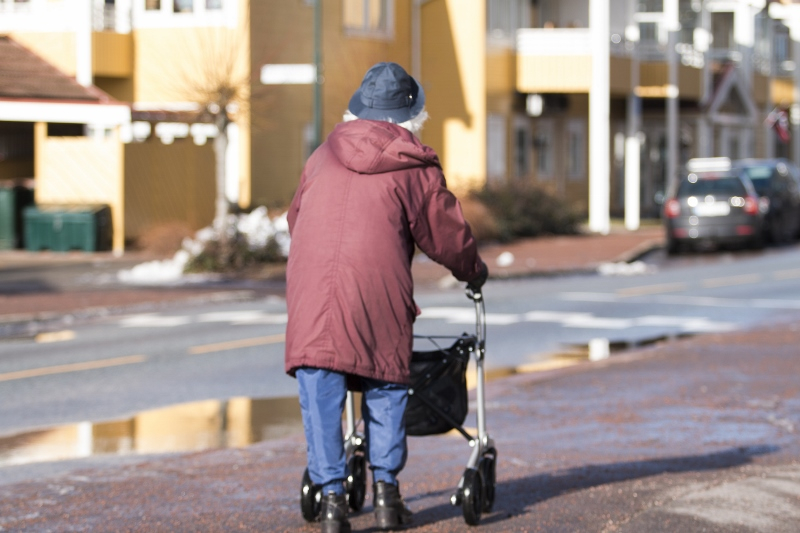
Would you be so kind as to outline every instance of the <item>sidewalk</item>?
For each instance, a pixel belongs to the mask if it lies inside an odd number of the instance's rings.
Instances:
[[[487,383],[487,424],[498,450],[496,499],[493,511],[484,515],[477,532],[622,532],[626,533],[795,532],[800,515],[800,444],[795,433],[800,426],[797,347],[800,343],[800,331],[795,320],[754,332],[714,334],[661,344],[615,356],[603,362],[584,362],[569,368],[503,378]],[[319,526],[302,521],[299,506],[299,486],[305,458],[303,435],[299,433],[242,448],[124,460],[79,460],[70,464],[68,471],[27,482],[0,484],[0,531],[193,532],[268,531],[315,532]],[[410,438],[409,463],[400,477],[402,491],[415,515],[414,532],[467,532],[460,510],[448,504],[469,455],[469,446],[459,435]],[[369,495],[363,511],[350,517],[356,532],[375,532]]]

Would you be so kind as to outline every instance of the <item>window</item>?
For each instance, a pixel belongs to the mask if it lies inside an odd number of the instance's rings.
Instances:
[[[585,131],[585,121],[576,119],[567,122],[566,171],[567,178],[574,180],[579,180],[585,177],[585,164],[586,154]]]
[[[156,11],[161,9],[161,1],[159,0],[145,0],[145,10],[150,11]]]
[[[390,36],[393,30],[393,0],[343,0],[343,23],[345,30],[360,34]]]
[[[554,173],[554,146],[553,142],[554,136],[554,128],[552,120],[539,120],[536,125],[536,133],[534,143],[537,158],[536,163],[537,179],[541,181],[551,179]]]
[[[193,12],[193,0],[174,0],[173,7],[173,11],[176,13],[189,13]]]
[[[515,177],[520,178],[524,178],[530,175],[531,167],[531,153],[532,147],[530,125],[529,119],[524,116],[516,116],[514,122],[514,169]]]
[[[487,118],[487,177],[490,182],[500,182],[506,178],[506,120],[503,115],[491,114]]]
[[[639,12],[652,13],[658,13],[664,11],[664,0],[640,0],[637,8]]]
[[[512,44],[516,41],[516,30],[530,26],[530,13],[529,0],[488,0],[487,5],[487,32],[493,40],[507,41]]]
[[[205,0],[205,4],[206,10],[221,10],[223,6],[222,5],[222,0]]]
[[[734,14],[731,12],[711,12],[711,22],[712,36],[713,40],[712,45],[714,49],[728,49],[733,47],[735,41],[733,37],[734,23]]]

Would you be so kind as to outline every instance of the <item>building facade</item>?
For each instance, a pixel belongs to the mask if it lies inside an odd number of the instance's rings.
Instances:
[[[227,110],[234,121],[228,126],[224,189],[228,200],[241,207],[286,206],[294,193],[304,163],[318,142],[336,126],[365,71],[377,61],[397,61],[423,83],[431,118],[420,136],[439,153],[449,185],[461,194],[475,187],[519,181],[547,186],[587,213],[592,231],[608,232],[610,217],[625,217],[628,228],[637,228],[640,217],[658,217],[663,193],[688,157],[705,156],[800,158],[797,104],[798,13],[796,4],[753,0],[359,0],[20,0],[0,0],[0,30],[84,85],[93,85],[131,108],[131,123],[119,125],[119,141],[125,145],[125,233],[129,240],[152,225],[187,218],[198,228],[213,218],[213,182],[208,141],[218,135],[207,114],[224,91],[233,92]],[[776,129],[776,117],[789,117],[789,136]],[[191,189],[191,200],[171,201]],[[106,128],[86,123],[88,134]]]

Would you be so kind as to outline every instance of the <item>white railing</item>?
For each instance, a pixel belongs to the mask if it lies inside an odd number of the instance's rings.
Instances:
[[[521,29],[517,31],[517,54],[529,56],[556,56],[579,55],[591,55],[591,44],[589,28],[564,28],[536,29]]]
[[[120,33],[129,33],[132,27],[147,28],[237,27],[239,6],[236,0],[191,0],[192,12],[182,13],[174,13],[172,0],[162,0],[160,9],[151,11],[145,9],[145,0],[116,0],[113,5],[105,4],[104,0],[0,0],[0,33],[23,32],[72,32],[85,27],[88,12],[91,6],[91,28],[95,31],[111,30]]]
[[[117,0],[116,5],[105,4],[104,0],[0,0],[0,32],[71,32],[85,27],[86,19],[82,13],[87,13],[91,4],[91,26],[94,31],[112,30],[121,33],[130,33],[131,23],[130,0]]]

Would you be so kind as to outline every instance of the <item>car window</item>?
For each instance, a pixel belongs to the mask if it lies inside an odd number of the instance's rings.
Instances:
[[[713,195],[720,196],[747,196],[747,192],[744,183],[737,177],[730,176],[710,179],[706,179],[700,178],[693,182],[687,179],[681,182],[678,191],[678,197],[699,196]]]
[[[767,193],[770,187],[770,182],[773,177],[777,175],[773,166],[750,166],[743,169],[752,182],[755,189],[759,195],[763,195]]]

